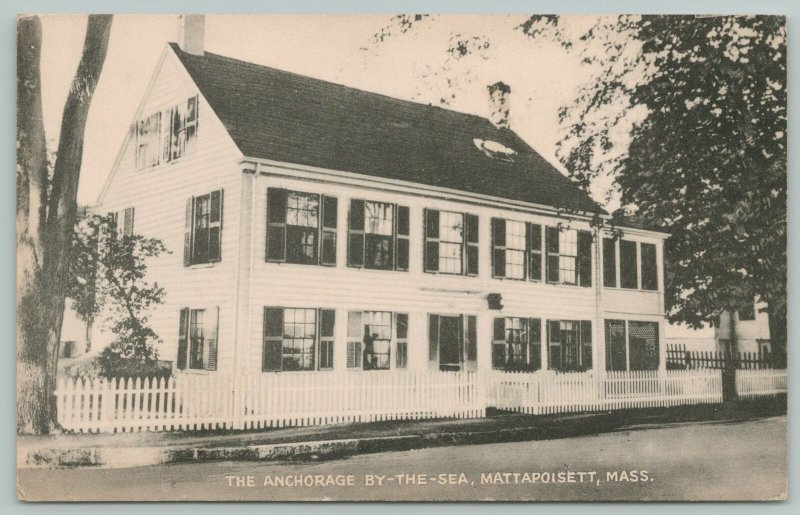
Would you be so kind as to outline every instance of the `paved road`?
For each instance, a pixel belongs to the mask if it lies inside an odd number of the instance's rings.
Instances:
[[[372,454],[336,461],[295,464],[269,464],[246,462],[231,462],[170,465],[124,469],[38,470],[19,470],[18,487],[22,495],[33,500],[350,500],[354,499],[371,500],[666,500],[670,499],[707,500],[781,499],[786,493],[786,416],[745,422],[680,424],[559,440],[438,448],[405,452]],[[293,486],[275,486],[282,480]],[[378,476],[386,476],[379,485]]]

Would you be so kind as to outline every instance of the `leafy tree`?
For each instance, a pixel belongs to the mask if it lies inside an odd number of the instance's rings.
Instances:
[[[565,135],[555,152],[573,180],[588,190],[601,183],[613,184],[602,195],[608,206],[620,205],[614,212],[614,223],[635,221],[671,233],[665,248],[669,319],[700,327],[724,309],[732,312],[758,296],[768,303],[771,336],[777,350],[786,349],[786,19],[773,16],[600,16],[591,24],[573,23],[576,18],[553,16],[530,16],[515,29],[528,38],[548,38],[577,55],[593,73],[591,79],[580,86],[573,101],[558,111]],[[395,17],[381,33],[384,40],[398,26],[407,34],[411,23],[434,23],[429,18]]]
[[[99,260],[100,227],[96,217],[85,217],[76,223],[70,259],[70,282],[67,296],[73,300],[72,308],[76,314],[86,325],[86,352],[90,352],[93,326],[104,305],[104,298],[98,294],[97,281],[97,271],[100,265]]]
[[[40,62],[42,35],[40,18],[26,15],[17,20],[17,154],[16,179],[17,267],[17,310],[16,314],[17,344],[17,434],[45,434],[57,426],[56,405],[53,393],[56,381],[58,349],[69,275],[69,252],[77,210],[77,190],[81,167],[86,119],[106,56],[112,19],[110,15],[89,15],[82,55],[68,93],[62,116],[58,145],[52,174],[48,174],[46,141],[42,113]]]
[[[80,300],[77,305],[93,318],[106,308],[106,322],[115,339],[99,354],[96,363],[102,376],[152,375],[159,372],[156,345],[161,340],[148,324],[149,314],[153,307],[163,303],[166,291],[156,283],[146,281],[147,261],[168,251],[161,240],[136,234],[128,235],[118,234],[114,217],[89,214],[76,226],[73,265],[75,289]]]

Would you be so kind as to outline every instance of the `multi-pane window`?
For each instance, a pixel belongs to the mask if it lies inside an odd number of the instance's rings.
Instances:
[[[193,96],[188,98],[186,102],[173,107],[165,113],[167,124],[164,134],[164,146],[163,151],[165,163],[179,158],[194,151],[197,145],[198,111],[198,96]]]
[[[362,322],[364,325],[364,338],[363,357],[362,361],[364,370],[385,370],[390,368],[390,363],[392,328],[392,312],[368,311],[364,311],[362,315]]]
[[[267,188],[267,228],[266,261],[305,264],[335,265],[336,252],[337,203],[336,198],[310,193],[292,191],[280,188]]]
[[[214,306],[201,309],[182,308],[180,312],[178,345],[177,368],[182,370],[187,368],[202,370],[216,370],[217,361],[218,323],[218,308]]]
[[[617,272],[619,276],[619,287],[627,289],[636,289],[640,288],[644,290],[657,291],[659,287],[658,275],[657,249],[655,244],[622,239],[617,240],[610,238],[603,238],[603,255],[604,287],[617,287]],[[617,261],[617,250],[619,259]]]
[[[123,210],[114,212],[109,212],[108,216],[110,227],[112,237],[121,238],[125,236],[132,236],[134,233],[134,220],[135,208],[130,207]]]
[[[409,211],[407,207],[388,203],[353,199],[351,203],[349,216],[348,247],[348,266],[388,270],[408,270],[409,248]]]
[[[425,271],[461,275],[478,275],[478,222],[476,216],[462,213],[425,209]]]
[[[523,222],[494,218],[492,222],[493,262],[493,276],[512,279],[525,279],[527,274],[535,270],[534,266],[529,267],[525,266],[530,258],[529,251],[533,247],[530,233],[532,225]],[[541,265],[539,249],[539,267]],[[541,241],[538,246],[540,250]]]
[[[591,321],[565,320],[549,320],[548,325],[548,345],[549,369],[559,371],[580,371],[592,368],[592,342]]]
[[[216,262],[221,260],[221,241],[223,197],[223,190],[218,190],[207,194],[187,199],[185,218],[184,251],[184,266]]]
[[[157,112],[146,118],[138,122],[136,128],[137,154],[136,152],[137,169],[142,170],[159,164],[160,158],[161,122],[161,113]]]
[[[429,314],[428,319],[429,357],[430,364],[441,371],[455,371],[475,369],[477,357],[477,330],[476,317],[471,315],[447,315]]]
[[[333,310],[306,308],[294,308],[267,307],[264,309],[263,350],[262,371],[303,371],[333,368],[333,336],[335,315]]]
[[[576,285],[587,287],[591,286],[592,277],[591,264],[591,248],[592,236],[591,232],[571,229],[561,229],[557,227],[546,227],[546,244],[547,258],[546,273],[548,282],[561,284]]]
[[[617,371],[634,370],[657,370],[659,363],[659,332],[658,323],[654,322],[628,321],[622,320],[605,320],[606,332],[606,369]]]
[[[541,320],[534,318],[507,317],[494,319],[494,331],[492,355],[492,367],[496,369],[534,371],[541,368]]]
[[[391,368],[391,362],[393,335],[395,341],[396,349],[395,367],[404,369],[407,365],[408,353],[408,315],[401,313],[394,314],[387,311],[349,311],[348,317],[347,367],[365,370],[387,370]]]

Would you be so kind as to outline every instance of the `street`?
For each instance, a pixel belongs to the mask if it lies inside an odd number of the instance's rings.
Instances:
[[[667,424],[591,436],[540,441],[448,447],[401,452],[364,455],[342,460],[308,463],[220,462],[157,466],[123,469],[19,469],[18,487],[21,497],[31,500],[423,500],[459,501],[476,500],[757,500],[780,499],[786,496],[787,438],[786,416],[732,423]]]

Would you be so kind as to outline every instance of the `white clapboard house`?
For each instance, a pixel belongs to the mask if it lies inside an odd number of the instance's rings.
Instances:
[[[186,16],[180,43],[166,46],[100,199],[98,211],[119,213],[126,230],[162,239],[172,252],[150,264],[150,276],[167,290],[166,301],[150,319],[162,340],[159,359],[172,361],[176,374],[292,374],[299,370],[315,374],[396,374],[405,371],[511,371],[664,370],[663,233],[629,226],[614,234],[591,223],[592,217],[609,218],[600,207],[507,127],[510,88],[501,82],[487,88],[487,118],[396,99],[203,51],[203,17]]]

